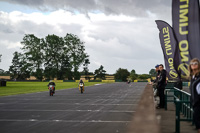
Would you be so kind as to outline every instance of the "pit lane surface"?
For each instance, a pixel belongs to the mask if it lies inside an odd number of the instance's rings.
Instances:
[[[124,83],[114,83],[112,84],[107,84],[97,85],[89,87],[85,87],[85,91],[82,95],[78,90],[78,88],[62,90],[58,90],[54,96],[50,97],[48,92],[33,93],[29,94],[18,95],[12,96],[0,97],[0,133],[126,133],[128,125],[134,116],[137,104],[144,89],[147,83],[132,83],[128,84]]]

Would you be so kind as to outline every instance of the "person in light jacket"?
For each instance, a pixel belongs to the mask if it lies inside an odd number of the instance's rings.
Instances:
[[[193,115],[194,122],[198,131],[198,133],[200,133],[200,63],[199,59],[195,58],[191,60],[189,65],[190,81],[191,82],[190,85],[191,101],[191,102],[193,109],[194,112]]]

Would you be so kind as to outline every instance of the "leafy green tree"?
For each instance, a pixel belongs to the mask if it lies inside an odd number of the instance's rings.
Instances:
[[[103,66],[101,64],[100,68],[95,70],[94,75],[95,75],[94,77],[95,81],[97,78],[104,80],[105,79],[106,71],[105,71]]]
[[[3,76],[9,76],[10,75],[9,71],[5,71],[2,69],[0,69],[0,75]]]
[[[119,68],[116,72],[115,75],[115,79],[118,80],[127,81],[128,76],[130,76],[130,72],[126,69]]]
[[[64,38],[64,42],[65,46],[69,53],[70,63],[72,65],[74,74],[74,78],[77,80],[78,79],[80,79],[80,73],[78,71],[79,67],[84,63],[85,59],[89,57],[87,54],[86,52],[85,54],[85,49],[84,42],[81,41],[78,37],[78,36],[71,34],[67,34]]]
[[[133,69],[130,74],[130,77],[132,81],[136,80],[138,76],[136,73],[137,72]]]
[[[86,80],[90,80],[89,73],[88,65],[90,64],[89,58],[86,58],[83,65],[83,67],[84,65],[83,70],[85,77]]]
[[[142,80],[150,78],[150,75],[148,74],[142,74],[137,77],[140,79],[144,79]]]
[[[4,70],[2,69],[0,69],[0,75],[4,74]]]
[[[42,42],[41,39],[38,38],[32,34],[28,34],[22,39],[24,40],[20,43],[23,45],[22,49],[26,57],[28,62],[32,64],[34,69],[33,70],[33,74],[37,79],[42,80],[43,78],[43,71],[42,66],[44,61],[44,57],[43,53],[44,53],[43,49],[44,47]]]
[[[80,73],[78,70],[82,64],[84,66],[84,70],[86,74],[89,72],[88,68],[88,64],[90,64],[89,60],[89,56],[85,53],[85,49],[84,42],[81,41],[78,37],[78,36],[72,34],[68,34],[64,37],[60,37],[55,35],[49,35],[44,38],[41,39],[37,37],[32,34],[26,34],[21,43],[23,45],[22,50],[23,50],[23,54],[16,52],[14,53],[13,64],[10,68],[12,70],[14,77],[18,73],[19,76],[19,70],[26,67],[30,70],[31,74],[35,76],[38,79],[42,80],[44,76],[49,79],[55,79],[53,78],[62,79],[80,79]],[[24,63],[23,65],[21,64]]]
[[[151,69],[149,72],[149,74],[151,77],[155,77],[156,75],[156,70],[155,69]]]
[[[61,66],[60,67],[58,78],[59,79],[63,79],[67,78],[68,80],[72,80],[73,78],[73,74],[71,70],[72,70],[72,67],[69,61],[69,57],[64,54],[62,54],[60,58],[61,58],[60,63]]]
[[[64,50],[63,48],[64,42],[62,38],[58,36],[54,35],[49,35],[43,40],[44,50],[45,64],[44,64],[46,76],[49,78],[58,78],[59,76],[59,72],[61,65],[61,57],[64,53],[65,48]]]
[[[9,69],[9,70],[11,73],[11,77],[15,79],[21,80],[25,80],[25,79],[30,77],[30,74],[32,70],[32,64],[28,63],[24,55],[20,53],[16,52],[15,51],[14,56],[12,60],[12,64]]]

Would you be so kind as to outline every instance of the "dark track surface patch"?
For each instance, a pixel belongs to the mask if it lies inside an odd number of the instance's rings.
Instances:
[[[12,96],[0,97],[0,133],[46,133],[44,132],[52,133],[125,133],[127,129],[127,126],[134,116],[134,112],[141,95],[147,83],[133,83],[129,84],[123,83],[114,83],[112,84],[106,84],[88,87],[85,88],[86,91],[82,94],[76,89],[58,90],[54,96],[50,97],[48,92],[35,93],[29,94],[18,95]]]

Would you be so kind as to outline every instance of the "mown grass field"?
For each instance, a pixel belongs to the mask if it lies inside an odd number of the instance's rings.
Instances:
[[[5,87],[0,87],[0,96],[4,96],[20,94],[30,93],[37,92],[48,91],[48,86],[47,88],[48,82],[7,82],[7,86]],[[78,83],[76,82],[65,82],[61,83],[56,83],[56,90],[65,89],[74,88],[78,88]],[[91,86],[97,84],[101,84],[101,82],[88,82],[84,84],[86,85],[84,86]]]

